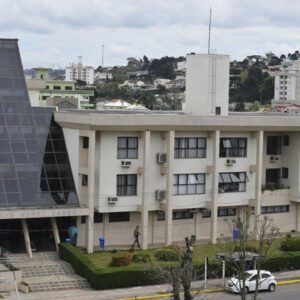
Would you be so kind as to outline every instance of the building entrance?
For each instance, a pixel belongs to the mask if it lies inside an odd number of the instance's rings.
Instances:
[[[0,220],[0,247],[1,247],[13,253],[19,253],[26,252],[26,250],[23,232],[22,224],[20,219],[14,219],[12,220]]]

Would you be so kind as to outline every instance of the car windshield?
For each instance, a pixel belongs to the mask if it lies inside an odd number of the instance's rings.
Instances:
[[[253,275],[247,272],[245,272],[245,280],[249,279],[249,278]],[[244,279],[241,277],[243,277],[242,274],[236,274],[238,275],[234,275],[234,277],[239,279],[240,280]]]

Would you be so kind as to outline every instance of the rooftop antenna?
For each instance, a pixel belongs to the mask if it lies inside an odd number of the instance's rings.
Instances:
[[[212,14],[212,10],[210,7],[209,18],[209,28],[208,43],[208,54],[210,54],[210,50],[211,34],[211,22]]]
[[[102,69],[104,66],[104,45],[102,45]]]

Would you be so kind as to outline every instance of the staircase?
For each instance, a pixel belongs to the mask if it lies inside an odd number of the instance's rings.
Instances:
[[[33,259],[29,259],[27,255],[23,254],[10,254],[8,257],[12,265],[22,271],[22,281],[24,282],[24,286],[28,286],[30,292],[55,290],[66,289],[84,289],[89,288],[88,282],[83,278],[77,275],[69,264],[64,261],[60,260],[56,252],[45,252],[41,253],[34,253]]]

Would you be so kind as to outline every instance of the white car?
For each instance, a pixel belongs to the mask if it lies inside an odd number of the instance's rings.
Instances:
[[[270,292],[274,292],[276,288],[277,282],[274,276],[268,271],[261,270],[260,273],[260,277],[258,282],[259,284],[259,290],[269,290]],[[257,275],[257,270],[249,270],[247,271],[246,272],[246,278],[245,285],[246,293],[253,291],[255,291]],[[240,292],[242,285],[242,280],[237,277],[231,277],[226,284],[226,289],[229,291],[236,293],[240,293]]]

